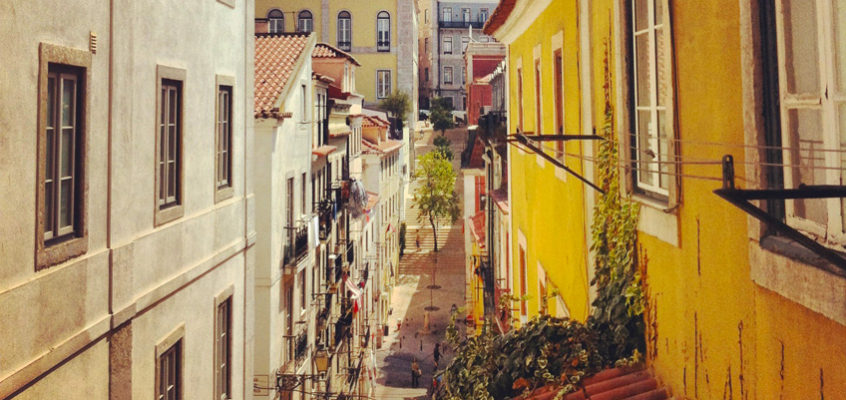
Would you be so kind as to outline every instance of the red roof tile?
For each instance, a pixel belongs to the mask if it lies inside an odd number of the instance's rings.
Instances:
[[[312,154],[321,157],[325,157],[333,152],[338,148],[335,146],[328,145],[324,145],[319,147],[312,150]]]
[[[645,370],[641,368],[613,368],[604,370],[590,377],[584,379],[581,383],[582,388],[578,391],[568,394],[563,398],[566,400],[669,400],[669,392],[663,387],[659,388],[656,380]],[[547,385],[521,397],[522,400],[549,400],[555,397],[558,387],[551,385]]]
[[[255,41],[255,91],[254,98],[255,112],[254,116],[260,118],[267,118],[268,115],[273,116],[279,111],[274,112],[274,107],[290,78],[309,41],[309,33],[282,33],[280,34],[257,34]]]
[[[502,0],[488,19],[483,28],[483,32],[487,35],[492,36],[506,21],[515,7],[517,0]]]
[[[368,197],[368,199],[364,209],[366,210],[370,210],[378,203],[379,197],[377,193],[367,191]]]
[[[317,58],[345,58],[352,62],[354,65],[358,66],[362,65],[351,55],[341,50],[326,43],[318,43],[312,53],[312,57]]]
[[[402,145],[402,141],[392,140],[386,140],[377,145],[368,140],[364,139],[362,141],[363,146],[365,149],[364,154],[384,154],[392,152],[399,149]]]

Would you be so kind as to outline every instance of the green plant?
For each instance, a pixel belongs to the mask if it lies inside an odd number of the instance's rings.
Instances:
[[[613,111],[610,98],[611,78],[608,64],[609,56],[606,50],[605,59],[605,117],[601,134],[605,140],[600,141],[596,162],[599,185],[605,192],[598,200],[594,208],[594,220],[591,228],[593,240],[591,250],[595,255],[595,275],[591,283],[597,287],[597,296],[593,302],[593,310],[588,324],[599,333],[602,356],[608,360],[616,360],[632,356],[636,352],[643,353],[645,346],[643,314],[645,306],[645,301],[641,287],[641,276],[636,265],[636,254],[637,226],[639,207],[620,189],[618,148],[614,127]]]
[[[444,136],[445,130],[453,128],[455,125],[453,119],[452,112],[451,114],[452,109],[451,105],[442,98],[436,98],[432,100],[432,106],[429,118],[433,125],[433,129],[441,131],[441,135]]]
[[[406,223],[404,222],[400,224],[399,235],[399,252],[401,258],[404,254],[404,250],[406,246]]]
[[[438,252],[437,229],[438,224],[444,222],[454,223],[458,219],[460,211],[459,199],[454,189],[457,175],[453,168],[452,163],[448,160],[438,151],[430,151],[419,158],[417,168],[414,174],[416,185],[413,192],[412,207],[419,209],[418,222],[429,222],[433,229],[434,243],[434,251]]]
[[[531,320],[519,329],[511,331],[503,336],[496,336],[488,330],[461,343],[453,360],[442,373],[444,384],[437,398],[454,399],[502,399],[516,396],[526,390],[549,384],[555,384],[560,395],[574,391],[584,375],[598,371],[603,365],[597,346],[597,337],[586,325],[575,321],[547,316],[539,316]],[[454,343],[457,335],[450,335],[450,329],[455,330],[455,316],[447,329],[447,339]]]
[[[401,132],[404,124],[404,120],[411,109],[411,101],[409,95],[405,92],[397,90],[392,93],[387,97],[381,100],[379,106],[384,110],[390,114],[390,116],[397,118],[398,128]]]
[[[447,159],[451,161],[454,156],[451,146],[451,141],[447,137],[442,135],[443,136],[436,136],[433,141],[433,145],[435,146],[435,150],[439,152]]]

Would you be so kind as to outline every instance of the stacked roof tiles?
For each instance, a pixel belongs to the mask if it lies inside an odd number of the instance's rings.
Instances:
[[[604,370],[582,381],[582,389],[564,396],[564,400],[667,400],[671,399],[666,388],[659,386],[657,381],[652,377],[650,373],[642,368],[614,368]],[[554,398],[559,387],[547,385],[517,399],[526,400],[550,400]]]
[[[284,117],[275,106],[286,85],[290,79],[309,41],[309,33],[282,33],[280,34],[257,34],[255,41],[255,97],[254,101],[256,118],[277,118]]]

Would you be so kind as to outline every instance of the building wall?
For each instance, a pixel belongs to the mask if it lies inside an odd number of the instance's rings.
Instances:
[[[0,314],[5,322],[0,328],[0,397],[89,399],[154,397],[155,348],[165,333],[184,323],[184,356],[197,361],[183,364],[184,397],[212,397],[215,296],[232,287],[232,390],[235,397],[250,397],[244,385],[251,370],[252,331],[246,310],[252,307],[251,289],[244,284],[252,275],[251,246],[255,236],[249,217],[252,197],[245,161],[251,152],[252,76],[252,2],[236,2],[234,8],[220,2],[166,5],[118,0],[106,6],[77,2],[58,8],[48,2],[14,1],[0,5],[0,14],[14,16],[15,23],[1,25],[0,38],[19,45],[0,49],[4,64],[0,88],[6,95],[0,103],[0,119],[5,127],[0,148],[0,167],[9,183],[0,185],[0,213],[5,216],[0,233]],[[87,249],[82,255],[37,271],[35,264],[37,166],[39,43],[47,43],[89,55],[92,63],[86,72],[84,144],[87,150],[84,170]],[[158,226],[154,223],[155,195],[156,77],[157,64],[180,68],[186,72],[183,90],[182,217]],[[216,74],[234,79],[232,127],[233,195],[226,201],[214,202],[214,150]],[[96,34],[96,53],[91,49],[92,34]]]
[[[351,13],[352,49],[350,53],[362,64],[356,71],[357,91],[364,95],[366,104],[377,103],[377,70],[391,70],[391,91],[399,89],[407,91],[409,96],[413,95],[412,81],[414,83],[413,65],[406,65],[397,60],[401,57],[411,60],[414,56],[412,49],[414,39],[411,34],[417,29],[410,18],[413,14],[413,0],[380,0],[358,3],[353,6],[349,2],[338,0],[323,1],[315,0],[256,0],[255,15],[263,19],[271,9],[277,8],[284,12],[285,18],[285,32],[296,30],[297,14],[303,10],[310,10],[313,17],[314,31],[317,35],[318,41],[337,46],[337,14],[343,10]],[[382,11],[387,11],[391,17],[391,52],[378,52],[376,48],[376,24],[377,14]]]
[[[585,190],[584,184],[540,157],[509,146],[509,190],[511,209],[511,278],[515,296],[520,294],[520,249],[521,236],[525,237],[525,244],[528,304],[529,317],[539,311],[538,264],[542,268],[550,284],[549,289],[557,288],[572,318],[584,321],[589,313],[589,295],[588,247],[586,235]],[[542,122],[546,127],[554,123],[553,80],[542,74],[552,69],[553,48],[563,44],[554,42],[553,37],[559,36],[568,50],[579,47],[577,3],[552,0],[546,8],[533,4],[531,8],[539,7],[537,19],[510,43],[506,43],[508,55],[509,109],[508,132],[516,132],[519,127],[519,108],[523,108],[523,132],[533,132],[537,130],[535,119],[535,83],[534,62],[536,54],[542,65],[541,93]],[[564,98],[565,132],[578,132],[591,121],[580,112],[579,102],[584,90],[593,90],[587,85],[580,87],[579,67],[577,57],[564,57]],[[589,143],[569,142],[565,148],[568,153],[583,153],[582,146],[593,146]],[[585,173],[584,165],[570,158],[565,164],[581,175]],[[523,87],[522,102],[517,95],[518,72],[522,75]],[[605,2],[592,2],[593,10],[601,10]],[[550,299],[549,311],[555,311],[555,299]],[[596,45],[601,47],[601,40],[595,40]]]

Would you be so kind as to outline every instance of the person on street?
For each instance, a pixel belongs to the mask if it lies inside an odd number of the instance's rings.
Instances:
[[[416,234],[416,238],[415,239],[417,251],[419,252],[420,248],[420,238],[419,229]]]
[[[418,386],[419,382],[419,378],[422,374],[419,367],[416,357],[414,357],[411,365],[412,387],[415,388]]]
[[[437,369],[439,365],[439,359],[441,354],[440,351],[440,343],[436,343],[434,348],[433,355],[434,363],[434,367],[437,371]]]

